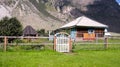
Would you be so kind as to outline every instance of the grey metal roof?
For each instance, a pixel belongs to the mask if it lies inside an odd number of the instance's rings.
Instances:
[[[67,28],[76,26],[87,27],[94,27],[107,28],[108,26],[104,24],[98,22],[87,17],[83,16],[79,17],[76,19],[67,24],[66,24],[59,28]]]

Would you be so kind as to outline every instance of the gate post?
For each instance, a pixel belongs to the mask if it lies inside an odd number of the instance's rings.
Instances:
[[[56,36],[54,36],[54,45],[53,49],[56,50]]]
[[[4,40],[4,48],[3,46],[4,49],[2,50],[6,52],[6,48],[7,42],[7,37],[5,35]]]

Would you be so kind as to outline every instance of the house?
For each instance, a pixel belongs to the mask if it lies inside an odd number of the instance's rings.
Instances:
[[[27,25],[23,31],[23,36],[38,36],[38,33],[34,30],[36,29],[33,29],[29,24],[28,27]]]
[[[104,30],[108,28],[108,26],[98,22],[89,18],[85,16],[80,16],[82,17],[79,17],[76,19],[67,24],[66,24],[61,27],[60,26],[60,30],[68,30],[69,29],[70,30],[70,34],[72,39],[75,39],[79,41],[80,40],[95,40],[96,37],[104,37],[104,32],[105,34]]]

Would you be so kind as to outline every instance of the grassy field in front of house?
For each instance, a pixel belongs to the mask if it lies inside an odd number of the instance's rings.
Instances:
[[[109,49],[111,50],[107,49],[109,50],[81,50],[71,53],[59,53],[51,50],[37,51],[26,51],[10,52],[0,52],[0,67],[119,67],[120,65],[120,50],[118,49],[113,49],[115,50]]]
[[[7,51],[5,52],[3,52],[3,48],[1,46],[0,51],[0,67],[119,67],[120,65],[120,47],[119,40],[115,40],[111,39],[110,38],[109,43],[114,43],[112,44],[108,44],[108,49],[106,49],[104,48],[104,44],[97,44],[94,42],[83,42],[73,43],[73,52],[69,53],[61,53],[53,51],[52,47],[54,46],[52,45],[45,46],[45,48],[40,48],[39,45],[32,46],[30,45],[23,45],[7,46]],[[50,42],[46,40],[46,39],[39,43],[46,42]],[[103,43],[103,40],[101,40],[97,42],[99,43]],[[35,41],[36,43],[39,41]],[[87,44],[83,44],[85,43],[89,43]],[[89,44],[90,43],[94,43],[93,44]],[[117,43],[119,44],[114,44]]]

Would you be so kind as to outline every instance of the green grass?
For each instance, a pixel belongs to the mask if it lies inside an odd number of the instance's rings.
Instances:
[[[100,39],[92,41],[79,41],[75,43],[97,43],[95,42],[100,43],[104,43],[104,38],[102,39]],[[108,42],[109,43],[120,43],[120,39],[110,39],[109,37]]]
[[[73,46],[73,51],[86,50],[104,50],[108,49],[108,50],[120,49],[120,44],[108,44],[108,48],[107,47],[106,49],[104,44],[77,44]]]
[[[0,54],[0,67],[119,67],[120,65],[120,44],[110,44],[108,47],[108,49],[104,49],[104,45],[102,44],[76,44],[74,47],[73,52],[71,53],[62,53],[56,52],[52,50],[51,50],[53,46],[51,45],[47,46],[46,45],[44,49],[36,48],[30,48],[33,46],[7,46],[7,52],[3,52],[2,50],[2,46],[0,49],[1,49]],[[119,40],[110,40],[108,41],[114,43],[119,42]],[[41,42],[43,42],[48,40],[44,40]],[[102,42],[101,40],[100,42]]]
[[[20,52],[0,52],[0,67],[119,67],[120,63],[120,50],[98,50],[100,51],[92,50],[88,51],[84,50],[82,50],[72,53],[60,53],[48,50],[44,50],[46,51],[30,51],[26,52],[28,51]]]

